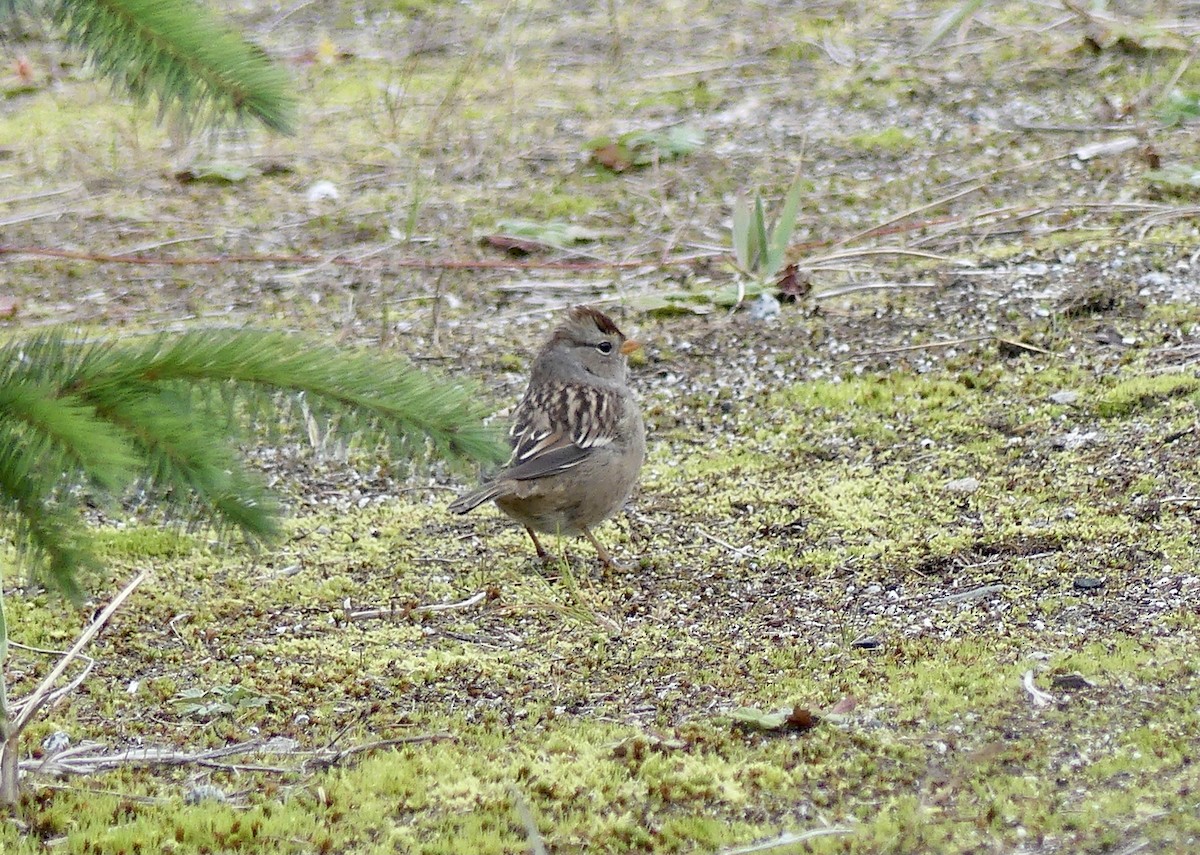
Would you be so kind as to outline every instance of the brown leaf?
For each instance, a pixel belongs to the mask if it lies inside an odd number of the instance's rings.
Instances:
[[[846,714],[854,710],[857,705],[857,700],[852,696],[846,696],[841,699],[831,708],[827,712],[827,714]]]
[[[546,244],[535,240],[501,234],[486,235],[482,239],[484,243],[503,250],[513,255],[525,255],[538,252],[543,252],[551,248]]]
[[[788,729],[803,731],[809,730],[815,727],[821,718],[810,711],[810,710],[795,706],[786,720],[786,725]]]
[[[622,172],[632,167],[632,159],[627,149],[616,143],[611,143],[592,151],[592,160],[616,172]]]
[[[21,55],[14,61],[14,70],[17,77],[22,84],[28,85],[34,82],[33,66],[27,56]]]
[[[808,295],[812,289],[811,280],[805,275],[801,275],[797,264],[792,263],[787,266],[776,284],[781,298],[795,302]]]

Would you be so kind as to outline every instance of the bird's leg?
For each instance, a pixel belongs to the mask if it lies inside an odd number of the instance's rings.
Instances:
[[[541,544],[534,531],[530,526],[524,526],[535,547],[537,555],[543,562],[550,558],[550,556]]]
[[[616,561],[592,533],[587,529],[583,529],[583,534],[593,546],[604,565],[610,570],[626,570],[631,569],[631,566]]]

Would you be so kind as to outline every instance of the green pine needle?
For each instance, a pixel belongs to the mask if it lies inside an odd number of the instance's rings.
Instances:
[[[57,25],[63,28],[67,41],[83,50],[99,71],[142,103],[157,94],[161,113],[172,112],[192,124],[213,125],[224,115],[255,118],[274,131],[292,133],[295,123],[296,99],[287,76],[262,50],[210,16],[203,8],[188,0],[51,0],[50,11]]]
[[[32,566],[67,594],[78,595],[74,570],[94,562],[90,538],[79,513],[83,485],[97,498],[117,496],[141,480],[163,504],[253,540],[268,540],[278,533],[280,506],[234,451],[248,421],[267,421],[276,432],[305,430],[307,423],[294,415],[304,411],[342,439],[389,443],[408,457],[438,456],[453,460],[500,462],[507,453],[496,432],[482,424],[486,413],[473,389],[431,377],[402,361],[365,353],[348,353],[296,336],[270,332],[218,330],[155,336],[127,346],[108,341],[74,343],[57,331],[0,346],[0,527],[10,531]]]

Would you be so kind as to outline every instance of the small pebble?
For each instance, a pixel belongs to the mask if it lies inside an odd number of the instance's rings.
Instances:
[[[775,319],[781,312],[781,305],[778,299],[773,295],[767,292],[763,292],[755,302],[750,305],[749,312],[751,318],[761,321]]]
[[[336,200],[339,196],[339,192],[336,186],[331,181],[325,180],[320,180],[311,185],[306,192],[307,201],[311,203],[319,202],[325,200]]]
[[[211,801],[222,802],[226,801],[226,795],[220,788],[210,785],[199,785],[187,791],[184,797],[185,803],[189,805],[195,805],[205,801]]]
[[[1166,273],[1159,271],[1150,271],[1139,278],[1138,284],[1160,287],[1166,287],[1172,284],[1171,277]]]
[[[71,743],[69,735],[63,731],[59,730],[48,735],[42,742],[42,747],[45,752],[50,755],[56,754],[68,747]]]
[[[947,493],[968,495],[978,491],[981,485],[979,480],[973,477],[967,477],[947,482],[944,488]]]
[[[1096,431],[1082,432],[1075,429],[1070,432],[1053,437],[1049,440],[1052,447],[1070,451],[1095,444],[1102,436]]]

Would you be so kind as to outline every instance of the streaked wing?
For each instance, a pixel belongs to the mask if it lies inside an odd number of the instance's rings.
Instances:
[[[590,450],[614,442],[611,429],[622,401],[616,391],[578,384],[556,384],[527,393],[518,408],[510,434],[515,447],[506,476],[523,480],[543,477],[572,467],[582,461]]]
[[[549,448],[536,455],[505,470],[499,477],[508,480],[524,481],[542,478],[565,471],[581,463],[589,454],[591,450],[580,448],[569,442],[557,447]]]

